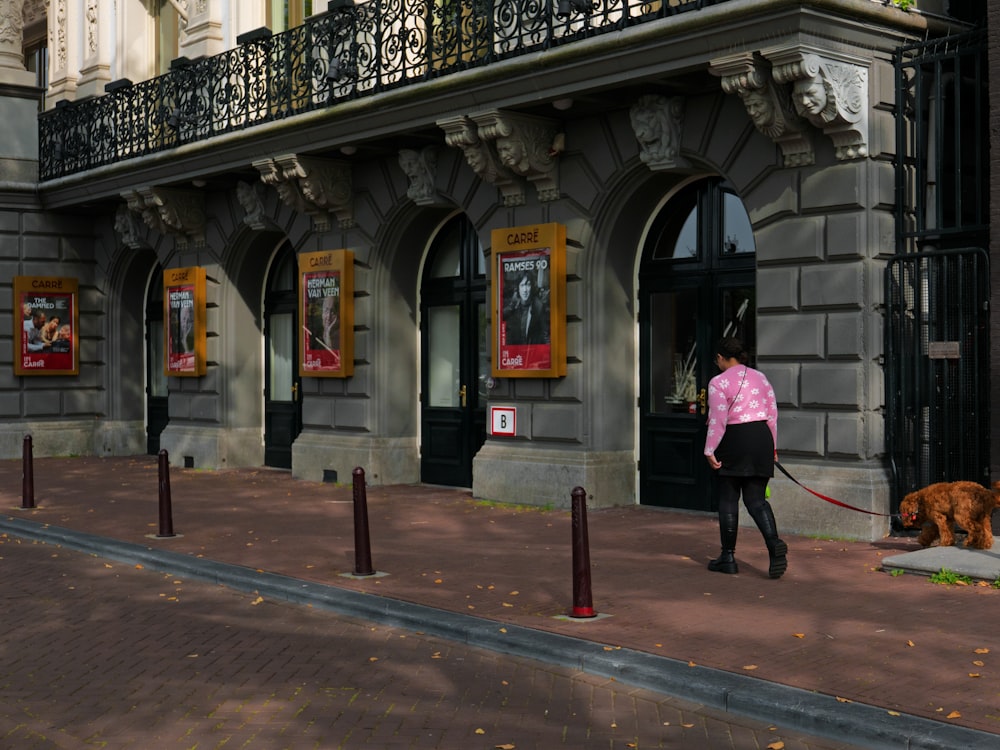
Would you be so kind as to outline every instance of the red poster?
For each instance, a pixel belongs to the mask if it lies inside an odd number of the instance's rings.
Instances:
[[[341,275],[339,270],[306,271],[302,276],[302,309],[304,352],[302,358],[303,374],[341,372]]]
[[[497,272],[503,294],[503,303],[499,335],[499,370],[552,370],[550,285],[551,251],[548,247],[499,254]]]
[[[188,285],[172,286],[168,287],[166,303],[168,307],[167,342],[167,371],[172,374],[183,373],[194,373],[197,367],[195,329],[196,295],[196,288],[193,283]]]
[[[77,283],[75,279],[44,277],[15,277],[14,282],[16,307],[21,313],[16,318],[16,340],[20,349],[18,359],[15,363],[15,375],[45,374],[52,375],[78,374],[78,336]]]

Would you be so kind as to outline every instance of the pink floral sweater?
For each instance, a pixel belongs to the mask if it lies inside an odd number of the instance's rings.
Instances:
[[[721,372],[710,381],[708,388],[708,425],[704,452],[706,456],[714,454],[725,433],[727,425],[759,421],[766,421],[777,447],[777,410],[775,394],[771,385],[764,374],[755,369],[740,365]]]

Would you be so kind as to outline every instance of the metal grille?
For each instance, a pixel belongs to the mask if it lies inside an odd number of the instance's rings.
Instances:
[[[886,435],[894,482],[894,513],[905,493],[938,481],[968,480],[989,483],[989,283],[988,254],[981,248],[899,255],[889,262],[886,275],[886,350],[887,404]]]
[[[249,32],[237,47],[216,56],[192,61],[178,59],[166,75],[137,83],[113,82],[105,96],[63,104],[39,116],[39,178],[44,181],[319,109],[472,68],[614,32],[732,0],[373,0],[355,5],[345,5],[309,19],[306,24],[277,35]]]
[[[985,32],[980,30],[902,48],[896,56],[897,100],[897,142],[901,151],[897,165],[897,226],[901,241],[900,252],[987,245],[988,223],[989,136],[987,117],[989,102]]]

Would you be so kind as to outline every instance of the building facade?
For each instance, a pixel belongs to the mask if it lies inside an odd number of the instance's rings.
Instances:
[[[276,466],[310,480],[346,480],[358,465],[373,484],[424,482],[470,487],[475,497],[565,507],[575,486],[585,487],[592,507],[641,504],[713,512],[715,490],[704,458],[704,388],[713,373],[712,346],[722,334],[742,336],[778,393],[780,461],[804,483],[869,513],[828,506],[779,476],[772,486],[779,523],[790,532],[876,539],[888,533],[896,494],[886,432],[886,273],[901,248],[900,176],[900,49],[929,38],[957,38],[983,25],[985,5],[925,0],[906,10],[878,0],[714,0],[635,2],[331,3],[122,0],[0,0],[5,21],[0,94],[14,137],[0,156],[0,317],[0,440],[0,456],[20,456],[22,437],[31,432],[36,453],[118,455],[167,450],[172,462],[197,467]],[[557,233],[559,273],[535,269],[528,283],[548,303],[550,352],[558,361],[543,376],[504,370],[498,343],[515,276],[500,273],[498,241],[513,248],[537,231]],[[28,358],[29,301],[59,301],[59,280],[72,282],[74,366],[45,373],[47,359]],[[310,316],[303,285],[331,261],[342,291],[337,345],[318,344],[331,318]],[[190,348],[169,303],[190,272],[199,345]],[[327,372],[309,371],[307,351],[338,351]],[[45,27],[45,65],[25,57]],[[514,432],[490,420],[498,406]]]

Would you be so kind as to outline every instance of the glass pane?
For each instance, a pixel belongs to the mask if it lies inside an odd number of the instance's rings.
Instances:
[[[428,405],[432,407],[456,407],[460,405],[460,318],[460,308],[456,305],[450,306],[433,307],[428,309],[428,391]]]
[[[270,275],[270,291],[294,291],[296,287],[297,256],[291,252],[282,252],[277,266]]]
[[[698,294],[696,290],[652,294],[650,298],[651,312],[650,337],[650,408],[653,413],[691,413],[691,406],[697,397],[698,379],[696,341]]]
[[[477,374],[478,402],[472,406],[484,407],[488,398],[489,389],[487,384],[491,376],[491,321],[487,306],[479,302],[476,306],[478,337],[478,369]]]
[[[434,253],[429,278],[455,278],[461,276],[461,229],[462,225],[460,221],[450,221],[441,231],[435,239],[434,244]]]
[[[149,395],[153,397],[166,397],[168,393],[168,384],[167,377],[164,372],[164,328],[162,320],[150,320],[148,324],[149,328],[148,359],[149,363],[148,384]]]
[[[735,194],[724,192],[724,228],[723,255],[755,253],[755,245],[753,233],[749,217],[740,199]]]
[[[756,314],[755,291],[754,287],[740,287],[722,290],[722,305],[723,337],[735,337],[740,339],[751,358],[751,364],[755,364],[756,352],[756,331],[755,318]]]
[[[271,314],[269,321],[269,396],[271,401],[292,402],[293,371],[294,337],[293,314],[289,313]]]

